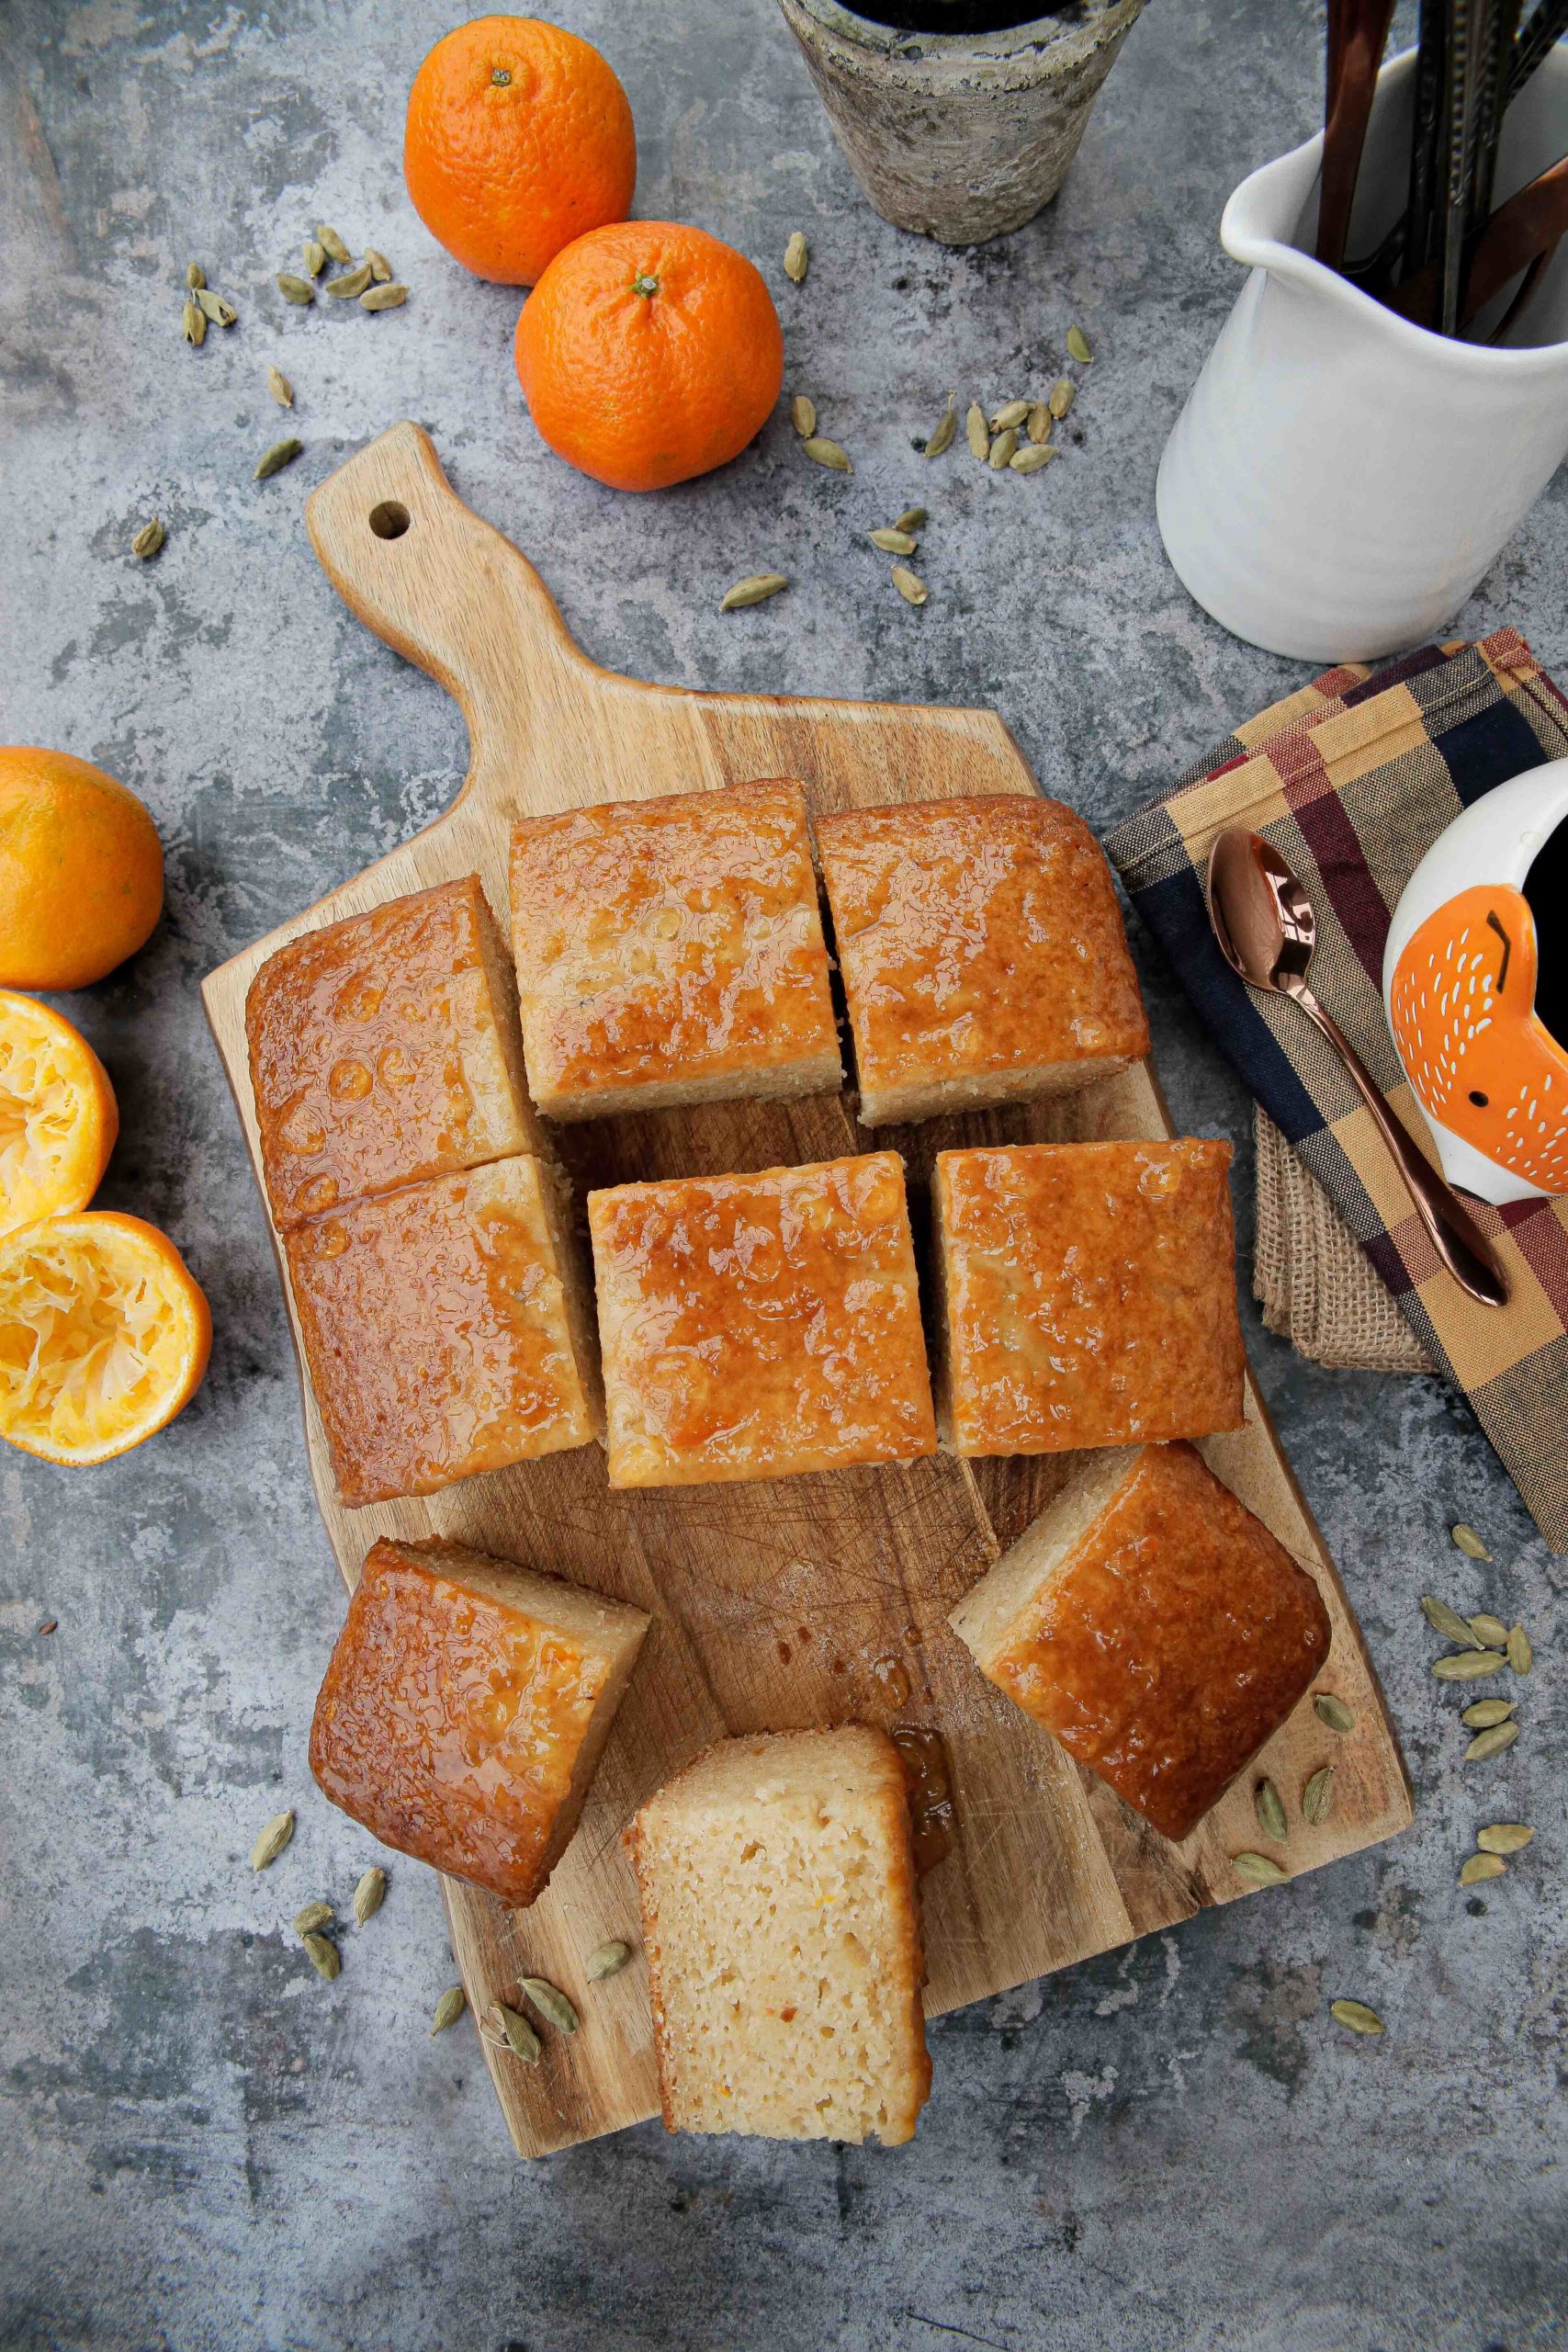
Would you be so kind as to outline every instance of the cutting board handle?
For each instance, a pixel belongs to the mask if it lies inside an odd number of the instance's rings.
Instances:
[[[510,542],[455,496],[426,432],[410,421],[389,429],[329,476],[307,501],[306,517],[312,546],[334,587],[367,627],[448,689],[464,711],[471,738],[470,784],[489,758],[513,757],[533,730],[529,716],[542,699],[575,699],[596,673],[569,636],[557,606],[534,568]]]

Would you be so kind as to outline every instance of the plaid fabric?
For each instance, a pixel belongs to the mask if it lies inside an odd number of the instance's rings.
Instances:
[[[1382,1002],[1382,958],[1391,915],[1416,864],[1460,809],[1523,770],[1568,754],[1568,705],[1516,631],[1503,630],[1481,643],[1426,648],[1377,673],[1344,665],[1264,712],[1187,773],[1171,795],[1124,822],[1105,844],[1136,908],[1162,944],[1217,1042],[1339,1211],[1437,1364],[1464,1392],[1552,1550],[1568,1553],[1568,1199],[1477,1210],[1483,1226],[1498,1240],[1512,1292],[1504,1310],[1472,1303],[1442,1270],[1348,1075],[1314,1027],[1288,1000],[1251,992],[1224,964],[1209,927],[1202,883],[1214,834],[1237,824],[1263,833],[1303,878],[1319,919],[1312,984],[1359,1050],[1397,1116],[1427,1146],[1424,1118],[1399,1066]]]

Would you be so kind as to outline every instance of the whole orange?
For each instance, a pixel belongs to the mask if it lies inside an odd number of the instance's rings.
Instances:
[[[737,456],[769,417],[783,385],[784,345],[778,316],[762,277],[744,255],[696,228],[671,223],[627,221],[582,235],[555,259],[524,305],[515,338],[517,373],[536,428],[551,449],[579,469],[617,489],[651,492],[703,473]]]
[[[0,747],[0,988],[73,990],[103,978],[144,944],[158,920],[164,896],[163,848],[143,802],[105,771],[71,754],[35,747]]]
[[[518,16],[478,17],[443,37],[421,64],[412,88],[405,128],[404,176],[414,207],[432,233],[464,266],[483,278],[509,285],[533,285],[561,248],[586,232],[626,218],[636,186],[636,131],[625,89],[605,60],[589,42],[558,26]]]

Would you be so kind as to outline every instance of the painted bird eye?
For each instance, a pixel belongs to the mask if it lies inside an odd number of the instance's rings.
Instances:
[[[1489,1097],[1483,1091],[1472,1090],[1469,1094],[1468,1098],[1471,1103],[1476,1106],[1484,1108],[1489,1106]]]

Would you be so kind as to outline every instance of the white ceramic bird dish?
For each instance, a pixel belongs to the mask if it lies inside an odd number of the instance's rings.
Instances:
[[[1568,1193],[1568,758],[1543,765],[1493,789],[1454,820],[1418,864],[1395,909],[1385,949],[1382,989],[1390,1026],[1406,1077],[1430,1124],[1443,1171],[1450,1182],[1495,1205]]]

